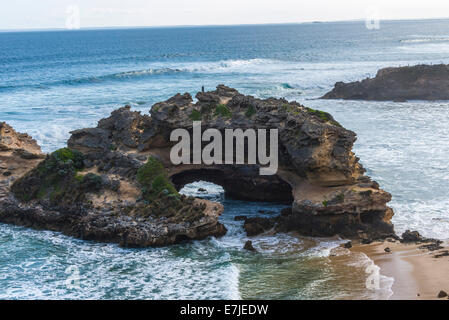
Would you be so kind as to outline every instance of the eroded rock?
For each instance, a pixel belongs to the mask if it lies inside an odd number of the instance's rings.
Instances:
[[[392,196],[378,187],[377,183],[364,175],[365,170],[351,149],[356,139],[355,133],[345,129],[328,113],[308,108],[298,103],[272,98],[263,100],[240,94],[237,90],[221,85],[215,91],[197,93],[195,104],[190,94],[179,94],[152,107],[150,116],[131,111],[129,106],[114,111],[110,117],[100,120],[97,127],[75,130],[68,141],[68,150],[82,154],[82,160],[76,168],[72,158],[56,166],[61,173],[49,186],[41,190],[44,181],[38,172],[51,161],[51,154],[40,167],[36,167],[13,186],[16,196],[2,202],[1,221],[61,231],[81,238],[117,242],[129,246],[163,245],[190,239],[200,239],[210,235],[221,235],[226,231],[217,219],[223,208],[218,204],[199,199],[192,201],[178,195],[178,190],[189,183],[203,179],[223,186],[227,196],[245,200],[286,202],[292,206],[283,210],[281,215],[267,219],[249,218],[244,223],[249,236],[270,230],[280,232],[296,231],[309,236],[329,236],[338,235],[349,238],[375,239],[395,235],[390,220],[394,212],[386,205]],[[264,176],[259,175],[260,165],[190,164],[173,165],[170,159],[170,149],[176,142],[170,141],[171,130],[183,128],[191,132],[193,121],[202,120],[202,131],[213,128],[223,131],[227,129],[277,129],[279,133],[279,168],[276,175]],[[83,188],[82,183],[88,174],[97,183],[95,189]],[[160,176],[151,172],[143,178],[141,173],[156,162]],[[62,181],[70,187],[56,188]],[[71,193],[77,196],[76,200],[69,202]]]
[[[223,236],[226,232],[225,227],[217,221],[223,210],[222,205],[210,201],[179,195],[170,181],[161,163],[152,156],[147,162],[136,168],[135,175],[130,175],[129,171],[118,170],[123,176],[109,173],[115,171],[113,166],[118,157],[115,151],[107,153],[112,156],[103,158],[102,164],[112,165],[108,172],[85,167],[86,155],[76,150],[64,148],[52,153],[17,179],[12,185],[0,184],[0,221],[40,229],[59,231],[71,236],[83,239],[117,243],[127,247],[142,247],[167,245],[193,239],[203,239],[209,236]]]
[[[17,132],[5,122],[0,122],[0,181],[8,184],[24,174],[29,170],[36,166],[39,162],[43,160],[45,157],[36,141],[32,137],[27,134]]]

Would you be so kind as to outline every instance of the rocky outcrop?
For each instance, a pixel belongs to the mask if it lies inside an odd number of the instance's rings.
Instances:
[[[391,198],[390,194],[380,189],[377,183],[364,175],[365,170],[351,150],[357,134],[343,128],[330,114],[305,107],[298,103],[274,98],[263,100],[241,94],[234,89],[221,85],[214,92],[198,92],[196,104],[190,94],[178,94],[164,102],[156,103],[150,111],[150,116],[131,111],[128,106],[113,112],[109,118],[100,121],[97,128],[83,129],[74,132],[68,143],[68,147],[85,153],[89,163],[110,173],[133,175],[143,158],[150,155],[160,160],[177,190],[194,181],[206,180],[223,186],[226,195],[237,199],[259,201],[278,201],[292,204],[292,210],[276,219],[276,231],[299,231],[304,234],[316,236],[329,236],[337,234],[347,237],[380,237],[394,233],[390,220],[394,212],[385,205]],[[176,142],[169,141],[172,130],[183,128],[192,133],[194,120],[201,121],[202,132],[213,127],[223,133],[225,129],[279,129],[279,169],[276,175],[264,176],[259,175],[260,165],[200,164],[189,164],[173,165],[170,159],[170,149]],[[120,158],[111,163],[110,157],[117,157],[117,153],[110,150],[119,151]]]
[[[375,78],[368,78],[364,80],[350,83],[337,82],[333,90],[325,94],[322,98],[327,99],[373,100],[381,101],[432,100],[449,100],[449,65],[440,64],[442,65],[422,65],[392,68],[386,68],[379,70]]]
[[[34,228],[58,231],[68,235],[83,239],[118,243],[122,246],[133,247],[161,246],[191,239],[203,239],[209,236],[221,236],[227,231],[217,220],[223,209],[221,204],[179,195],[168,179],[165,171],[157,159],[147,156],[141,157],[137,160],[119,151],[113,151],[106,145],[106,152],[102,151],[102,141],[95,134],[90,136],[93,140],[85,140],[98,151],[89,153],[93,158],[104,156],[101,167],[92,165],[92,160],[80,151],[64,148],[46,156],[40,153],[40,149],[30,137],[16,133],[12,128],[4,124],[10,138],[1,138],[7,142],[8,149],[1,154],[2,161],[9,162],[18,161],[20,157],[24,157],[19,169],[0,185],[0,221]],[[131,144],[132,136],[119,136],[124,143]]]
[[[110,117],[100,120],[97,127],[73,131],[68,143],[68,148],[58,150],[14,183],[8,197],[0,202],[0,221],[60,231],[80,238],[116,242],[129,246],[141,246],[171,244],[186,239],[200,239],[210,235],[222,235],[226,230],[217,220],[223,208],[218,204],[198,199],[187,198],[178,194],[179,189],[191,182],[204,180],[220,184],[228,196],[245,200],[288,202],[292,206],[279,216],[265,219],[246,219],[245,228],[255,235],[268,230],[280,232],[294,231],[313,236],[330,236],[338,234],[350,238],[378,238],[390,236],[394,233],[390,220],[394,212],[386,205],[392,197],[368,177],[351,149],[356,139],[355,133],[345,129],[328,113],[308,108],[298,103],[272,98],[263,100],[241,94],[234,89],[221,85],[214,92],[198,92],[196,104],[190,94],[178,94],[166,101],[155,104],[147,115],[132,111],[128,105],[113,112]],[[173,130],[183,128],[192,134],[194,121],[201,121],[202,131],[213,128],[223,132],[227,129],[278,129],[279,170],[273,175],[260,175],[261,164],[172,164],[170,157],[171,149],[176,142],[169,139]],[[249,147],[245,139],[245,150]]]
[[[22,175],[35,166],[45,157],[36,141],[27,134],[17,132],[5,122],[0,122],[0,183],[8,185],[18,177]]]

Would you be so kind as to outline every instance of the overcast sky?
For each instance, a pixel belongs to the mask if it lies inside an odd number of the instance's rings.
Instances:
[[[68,6],[75,5],[79,8],[80,24],[81,28],[98,27],[131,26],[198,25],[285,23],[363,19],[367,16],[367,12],[378,11],[381,19],[401,19],[449,17],[449,0],[345,0],[223,0],[219,1],[209,0],[168,0],[162,1],[146,0],[2,0],[0,4],[0,29],[18,29],[65,28],[68,15],[73,14],[73,10],[68,10]]]

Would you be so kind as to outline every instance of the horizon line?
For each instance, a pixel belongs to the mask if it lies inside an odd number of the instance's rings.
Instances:
[[[259,26],[282,25],[293,25],[308,24],[331,23],[360,22],[366,20],[362,18],[357,19],[339,20],[317,20],[298,22],[286,22],[264,23],[221,24],[189,25],[164,25],[142,26],[117,26],[95,27],[82,27],[78,29],[68,29],[63,27],[41,28],[28,28],[6,29],[0,29],[0,33],[15,32],[31,32],[54,31],[78,31],[101,30],[135,29],[155,28],[190,28],[213,27],[227,27],[250,26]],[[397,21],[417,21],[440,20],[449,20],[449,17],[435,17],[431,18],[419,18],[385,19],[380,19],[381,22],[384,21],[392,22]]]

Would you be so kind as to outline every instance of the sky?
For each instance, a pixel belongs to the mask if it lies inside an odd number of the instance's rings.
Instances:
[[[316,21],[332,21],[364,19],[373,14],[381,19],[449,18],[449,0],[443,0],[337,0],[205,0],[166,0],[162,1],[148,0],[16,0],[9,1],[2,0],[0,4],[0,30],[19,29],[32,29],[113,27],[148,26],[206,25],[254,24],[275,23],[296,23]]]

